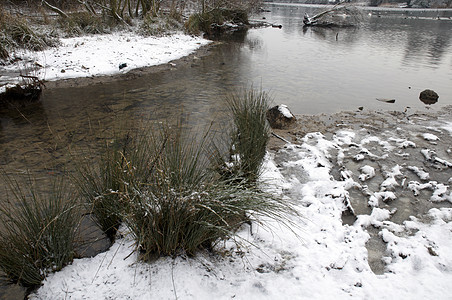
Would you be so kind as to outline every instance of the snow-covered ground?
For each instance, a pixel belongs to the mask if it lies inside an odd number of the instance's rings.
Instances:
[[[301,218],[292,217],[295,233],[282,226],[273,223],[270,231],[255,224],[241,229],[239,235],[254,244],[238,248],[229,240],[217,248],[219,254],[201,253],[194,257],[161,258],[150,264],[138,262],[136,253],[132,254],[134,241],[127,236],[117,241],[108,252],[100,254],[93,258],[78,259],[58,273],[52,274],[31,298],[36,299],[350,299],[451,299],[450,286],[452,278],[452,195],[449,187],[452,182],[451,159],[452,123],[449,116],[435,120],[412,118],[390,130],[378,130],[368,127],[355,128],[344,126],[332,134],[310,133],[276,152],[267,155],[263,179],[271,189],[294,202]],[[369,265],[369,252],[365,245],[371,237],[369,229],[379,232],[376,236],[385,247],[381,252],[381,260],[384,265],[384,273],[376,275]],[[409,195],[408,200],[413,207],[443,204],[414,214],[400,219],[406,199],[404,195]],[[355,211],[355,220],[347,224],[341,219],[345,210]],[[360,203],[356,199],[356,191],[361,192]],[[367,209],[369,213],[360,212]]]
[[[208,40],[183,34],[176,34],[160,37],[144,37],[133,32],[117,32],[112,34],[94,35],[61,39],[61,46],[37,52],[27,51],[18,51],[14,55],[23,59],[13,64],[5,66],[0,66],[0,85],[19,82],[18,70],[27,75],[36,76],[42,80],[54,80],[81,77],[86,77],[124,73],[136,68],[151,66],[162,64],[178,59],[191,53],[200,47],[209,43]],[[0,86],[0,93],[4,92],[5,86]]]

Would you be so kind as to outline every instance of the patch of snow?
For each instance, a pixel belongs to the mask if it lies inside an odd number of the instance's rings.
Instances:
[[[290,111],[286,105],[282,104],[278,106],[278,109],[283,116],[289,119],[295,118],[294,117],[293,115]]]
[[[408,166],[407,169],[412,171],[422,180],[428,180],[430,177],[429,173],[428,173],[421,169],[415,166]]]
[[[433,202],[449,201],[452,202],[451,193],[447,194],[448,188],[448,186],[442,183],[438,183],[437,181],[430,181],[426,183],[421,184],[421,183],[414,181],[410,181],[408,184],[408,188],[412,191],[415,196],[418,196],[422,190],[427,189],[432,191],[433,193],[430,199]]]
[[[391,137],[390,136],[389,141],[395,142],[397,147],[400,148],[404,149],[409,148],[416,148],[416,144],[414,142],[404,139],[397,138]]]
[[[435,141],[439,140],[439,137],[433,134],[429,133],[423,133],[422,136],[425,140],[430,141]]]
[[[435,156],[436,156],[436,152],[432,150],[428,149],[422,149],[421,152],[425,158],[426,160],[431,161],[432,161]]]
[[[393,167],[391,171],[387,172],[385,175],[386,179],[382,182],[380,186],[382,190],[382,191],[393,190],[395,187],[401,185],[397,182],[396,178],[403,176],[401,172],[401,166],[397,165]]]
[[[444,129],[452,136],[452,122],[446,122],[448,121],[444,122],[442,126],[440,127]]]
[[[372,167],[368,165],[366,165],[360,168],[361,174],[359,177],[360,180],[363,181],[367,180],[374,177],[375,175],[375,169]]]

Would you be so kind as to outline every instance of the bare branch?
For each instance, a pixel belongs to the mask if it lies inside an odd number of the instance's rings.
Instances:
[[[68,18],[68,16],[65,12],[58,8],[49,4],[47,1],[43,0],[42,0],[41,4],[50,10],[51,10],[57,13],[62,17],[64,18]]]

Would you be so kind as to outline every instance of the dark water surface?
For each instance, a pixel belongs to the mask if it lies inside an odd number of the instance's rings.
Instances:
[[[363,23],[357,28],[303,28],[302,19],[305,12],[311,14],[318,9],[300,5],[273,5],[265,16],[269,21],[283,25],[282,31],[271,28],[249,31],[240,55],[249,57],[250,61],[248,75],[255,82],[261,82],[264,89],[271,89],[278,103],[283,101],[296,113],[316,114],[321,112],[330,113],[345,110],[351,110],[361,106],[372,109],[399,110],[408,106],[421,109],[425,106],[419,99],[419,93],[426,88],[435,90],[440,96],[437,106],[452,104],[452,14],[452,10],[439,11],[411,10],[407,11],[393,10],[363,10]],[[395,104],[379,103],[376,98],[396,99]],[[435,16],[441,16],[439,21]]]

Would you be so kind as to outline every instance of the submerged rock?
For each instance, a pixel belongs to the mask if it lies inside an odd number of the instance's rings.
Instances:
[[[438,101],[439,95],[435,92],[432,90],[426,89],[420,93],[419,99],[424,103],[428,105],[434,104]]]
[[[271,128],[276,129],[287,129],[296,122],[296,118],[295,117],[290,111],[286,105],[282,104],[280,105],[275,106],[267,111],[267,119],[269,122]]]

